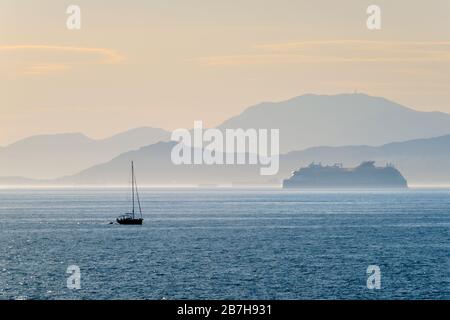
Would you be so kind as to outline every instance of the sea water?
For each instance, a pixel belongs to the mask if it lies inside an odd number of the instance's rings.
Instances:
[[[140,194],[145,219],[143,226],[126,226],[109,223],[121,214],[130,211],[131,199],[129,189],[34,189],[0,190],[0,299],[450,299],[450,189],[391,191],[338,191],[304,192],[279,190],[189,189],[143,189]],[[380,266],[380,289],[368,289],[368,265]],[[69,266],[78,266],[80,271],[80,289],[68,289]]]

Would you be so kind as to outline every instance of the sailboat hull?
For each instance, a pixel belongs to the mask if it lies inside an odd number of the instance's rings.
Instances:
[[[135,177],[134,168],[134,164],[132,160],[131,165],[131,172],[132,182],[131,186],[132,206],[132,211],[124,214],[116,219],[116,223],[123,225],[142,225],[143,223],[142,212],[139,197],[137,185]],[[141,218],[135,218],[135,196],[137,201],[139,211],[138,212],[138,216]]]
[[[129,218],[121,219],[116,219],[116,220],[118,224],[127,225],[142,225],[143,221],[144,220],[140,218],[138,219]]]

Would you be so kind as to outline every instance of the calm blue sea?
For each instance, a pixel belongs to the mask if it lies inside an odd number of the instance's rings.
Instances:
[[[124,226],[107,224],[130,207],[130,194],[126,189],[34,189],[30,190],[0,190],[0,299],[281,299],[450,299],[450,190],[427,190],[352,192],[300,192],[276,190],[168,190],[145,189],[140,192],[145,221],[143,226]],[[68,265],[78,265],[81,272],[81,290],[71,290],[66,287]],[[366,285],[368,265],[379,265],[381,272],[381,289],[369,290]]]

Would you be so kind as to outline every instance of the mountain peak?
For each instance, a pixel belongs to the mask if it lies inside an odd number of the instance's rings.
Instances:
[[[363,93],[342,93],[344,94],[328,95],[306,94],[279,102],[267,102],[253,106],[245,110],[241,114],[230,119],[221,124],[218,128],[269,129],[280,129],[280,152],[287,152],[322,145],[336,146],[343,145],[380,145],[394,141],[401,141],[438,136],[450,133],[450,115],[443,113],[420,112],[384,98],[373,96]]]

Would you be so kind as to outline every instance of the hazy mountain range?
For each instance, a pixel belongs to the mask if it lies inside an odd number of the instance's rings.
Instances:
[[[97,140],[92,139],[80,133],[75,133],[33,136],[22,140],[0,149],[0,176],[18,176],[30,178],[54,178],[78,172],[93,165],[110,160],[121,153],[161,141],[166,141],[170,139],[170,133],[161,129],[153,128],[137,128],[105,139]]]
[[[224,122],[220,127],[225,128],[280,128],[280,152],[284,153],[319,146],[366,145],[380,145],[395,141],[403,141],[422,138],[434,137],[450,133],[450,115],[442,112],[419,112],[383,98],[370,96],[363,94],[342,94],[329,96],[308,94],[281,102],[267,102],[248,108],[239,115]]]
[[[123,154],[106,163],[98,165],[83,171],[75,175],[52,181],[56,184],[75,185],[123,185],[128,183],[130,162],[134,160],[138,176],[138,182],[142,185],[195,185],[199,184],[208,185],[237,185],[278,184],[294,170],[313,162],[325,164],[341,163],[345,166],[355,166],[366,160],[376,160],[378,165],[392,163],[402,172],[410,184],[450,184],[450,135],[440,137],[415,140],[397,143],[392,143],[377,147],[364,146],[316,147],[281,155],[280,160],[280,172],[275,176],[260,176],[259,171],[260,165],[173,165],[169,158],[174,142],[162,142]]]
[[[168,141],[170,133],[161,129],[143,128],[133,130],[102,140],[94,140],[80,134],[37,136],[26,139],[0,149],[0,176],[9,176],[0,180],[0,184],[34,184],[39,182],[22,178],[18,179],[11,177],[16,176],[31,178],[59,178],[41,182],[48,184],[62,184],[101,185],[108,184],[123,185],[129,182],[129,164],[132,159],[136,162],[139,183],[148,185],[211,184],[258,184],[265,183],[276,184],[290,175],[291,171],[314,161],[326,164],[341,163],[346,166],[353,166],[364,160],[376,160],[379,165],[388,162],[394,163],[412,184],[450,184],[450,115],[438,112],[418,112],[385,99],[361,94],[343,94],[331,96],[306,95],[277,103],[264,103],[248,108],[239,115],[224,122],[219,128],[279,128],[281,149],[280,170],[277,176],[259,176],[259,165],[211,166],[176,166],[171,163],[170,152],[174,144]]]

